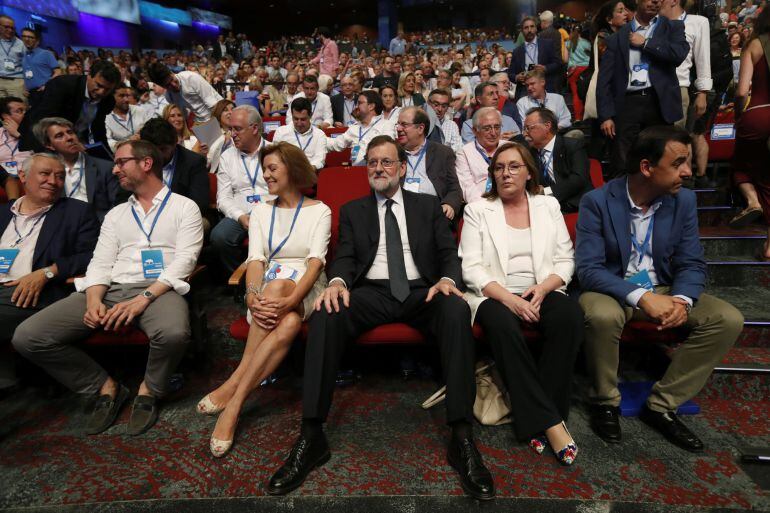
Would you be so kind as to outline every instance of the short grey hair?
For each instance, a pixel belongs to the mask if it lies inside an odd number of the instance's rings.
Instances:
[[[549,22],[553,22],[554,18],[554,15],[552,11],[546,10],[541,13],[539,17],[541,21]]]
[[[495,83],[496,83],[504,79],[508,79],[509,78],[507,74],[508,73],[501,72],[497,72],[499,73],[496,73],[490,77],[490,82]]]
[[[29,174],[35,161],[42,159],[47,159],[54,160],[59,163],[62,167],[62,169],[66,169],[65,161],[62,157],[57,154],[45,152],[37,153],[30,156],[23,161],[21,169],[25,176]]]
[[[239,112],[245,112],[247,115],[247,121],[249,125],[257,125],[259,129],[259,133],[262,134],[263,128],[262,123],[262,119],[258,110],[254,106],[250,105],[242,105],[234,108],[232,113]]]
[[[47,147],[50,143],[48,136],[48,129],[53,126],[61,126],[74,129],[74,124],[70,121],[62,117],[48,117],[42,119],[33,126],[33,135],[43,146]]]
[[[472,124],[474,129],[479,128],[481,118],[487,114],[494,113],[502,124],[502,116],[500,112],[494,107],[482,107],[475,112],[472,119]]]

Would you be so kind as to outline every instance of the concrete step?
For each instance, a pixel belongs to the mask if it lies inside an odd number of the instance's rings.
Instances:
[[[716,205],[714,206],[698,206],[698,214],[699,226],[727,226],[729,221],[739,212],[739,209],[729,205]]]
[[[733,257],[738,256],[745,260],[752,260],[761,251],[767,236],[767,230],[757,225],[753,225],[742,229],[735,230],[725,226],[700,226],[700,239],[703,246],[707,260],[712,260],[716,261],[726,257]]]
[[[709,188],[707,189],[692,189],[696,194],[698,206],[733,206],[732,196],[729,191],[723,188]]]
[[[742,287],[757,286],[766,288],[770,288],[770,262],[762,262],[755,260],[749,260],[739,254],[738,256],[722,257],[718,260],[713,260],[707,261],[708,267],[708,274],[707,287]],[[766,302],[765,307],[770,304],[770,302]]]

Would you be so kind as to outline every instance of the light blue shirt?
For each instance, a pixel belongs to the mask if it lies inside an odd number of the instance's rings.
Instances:
[[[468,119],[463,123],[461,135],[463,143],[466,144],[473,141],[475,138],[473,131],[472,119]],[[502,119],[502,124],[501,133],[510,132],[517,134],[520,132],[519,128],[515,121],[509,116],[505,115],[501,115]]]
[[[23,78],[23,57],[26,52],[26,48],[19,38],[14,37],[12,40],[0,40],[0,77],[11,78]],[[12,64],[13,68],[9,68]]]
[[[567,41],[566,45],[570,50],[568,63],[568,67],[585,67],[589,65],[590,60],[591,44],[585,38],[579,38],[575,49],[571,49],[571,41]]]
[[[31,51],[27,51],[23,58],[23,66],[25,86],[28,90],[36,89],[46,84],[51,77],[53,73],[58,67],[58,63],[54,56],[50,51],[37,47]]]
[[[389,47],[389,53],[392,55],[403,55],[405,52],[406,40],[396,37],[391,40]]]
[[[546,99],[542,102],[528,96],[521,97],[516,104],[519,115],[523,123],[528,111],[533,108],[542,106],[552,111],[556,116],[558,120],[558,128],[561,129],[571,127],[571,115],[562,96],[556,93],[546,93]]]
[[[524,42],[525,58],[525,70],[531,64],[537,64],[538,58],[538,40],[536,36],[531,43]]]
[[[629,47],[629,74],[627,91],[635,91],[648,88],[652,85],[649,79],[649,73],[647,73],[647,79],[644,85],[631,85],[634,67],[643,64],[643,58],[641,48]],[[640,34],[645,37],[645,43],[653,35],[658,20],[658,16],[655,16],[647,27],[641,27],[635,17],[631,22],[631,27],[632,31]],[[645,58],[644,62],[648,62]]]
[[[419,179],[419,186],[416,192],[424,194],[428,194],[437,197],[437,193],[427,174],[426,168],[427,152],[420,158],[420,153],[427,143],[426,140],[423,145],[411,152],[407,151],[407,160],[408,160],[405,178],[405,182],[402,187],[407,190],[411,190],[415,192],[411,187],[410,180],[415,178]]]

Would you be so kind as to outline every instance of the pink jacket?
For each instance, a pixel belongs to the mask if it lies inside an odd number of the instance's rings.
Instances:
[[[311,63],[319,63],[320,67],[320,73],[336,78],[339,62],[339,51],[336,42],[328,38],[326,42],[320,50],[317,56],[311,60]]]

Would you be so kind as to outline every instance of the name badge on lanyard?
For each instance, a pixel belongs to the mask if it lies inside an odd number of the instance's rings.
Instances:
[[[18,255],[20,250],[16,248],[10,248],[6,249],[0,249],[0,275],[8,274],[15,260]]]
[[[417,175],[417,170],[425,155],[427,148],[427,141],[417,156],[417,160],[413,166],[412,161],[412,156],[408,154],[407,162],[408,168],[411,169],[411,176],[408,172],[404,182],[404,189],[415,193],[419,192],[419,189],[421,181],[421,177]]]
[[[649,85],[649,65],[641,49],[632,47],[630,51],[635,51],[640,53],[640,62],[632,66],[629,85],[633,87],[645,87]],[[646,27],[645,41],[649,40],[653,35],[657,22]],[[632,32],[636,32],[643,28],[633,19],[631,28]]]
[[[296,208],[290,228],[288,233],[275,249],[273,249],[273,238],[275,217],[277,208],[277,198],[273,205],[272,209],[268,240],[269,258],[268,256],[269,265],[264,277],[264,282],[267,283],[275,279],[294,279],[298,275],[297,271],[289,266],[279,264],[272,259],[280,252],[292,234],[293,230],[304,201],[304,196],[302,196]]]
[[[491,158],[486,153],[480,146],[478,142],[474,142],[477,151],[488,165],[492,164],[491,163]],[[485,185],[485,193],[490,191],[492,187],[492,177],[488,175]]]
[[[358,156],[360,152],[362,144],[361,143],[363,139],[374,127],[380,120],[382,118],[377,118],[367,130],[363,132],[363,126],[359,125],[358,144],[354,145],[351,151],[351,160],[354,162],[358,160]]]
[[[631,237],[632,245],[639,255],[637,266],[641,264],[645,255],[649,253],[651,257],[651,240],[654,224],[654,214],[650,219],[646,235],[641,244],[638,241],[636,232],[632,230]],[[642,269],[635,274],[627,278],[627,281],[650,291],[654,291],[654,287],[648,269]]]
[[[301,140],[299,136],[300,135],[295,129],[295,137],[297,141],[299,149],[300,148],[303,152],[307,152],[306,151],[312,141],[313,137],[312,130],[311,128],[311,134],[304,146],[302,145]]]
[[[161,250],[143,249],[140,253],[143,271],[145,279],[152,279],[156,278],[160,275],[164,268],[163,254]],[[171,195],[171,191],[169,190],[162,202],[148,232],[146,231],[133,206],[130,207],[135,221],[146,238],[149,248],[151,248],[151,236],[164,209]]]
[[[260,164],[258,160],[257,167],[253,175],[251,173],[245,161],[245,159],[241,154],[241,160],[254,194],[246,196],[247,201],[252,204],[258,203],[261,199],[260,195],[256,193],[256,187],[255,187],[258,175],[260,168]]]

